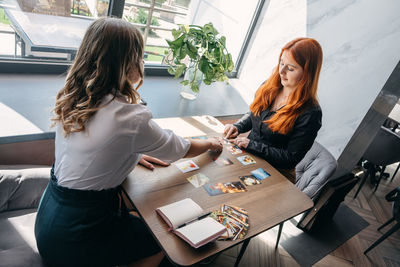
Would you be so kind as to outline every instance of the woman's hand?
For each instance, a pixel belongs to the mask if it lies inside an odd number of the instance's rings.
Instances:
[[[217,138],[213,137],[214,138],[209,138],[208,140],[210,143],[209,149],[213,151],[220,152],[222,151],[223,147],[222,140],[221,138]]]
[[[157,165],[164,166],[169,166],[170,164],[163,161],[157,158],[146,155],[142,155],[142,157],[139,161],[139,164],[151,170],[154,170],[155,167],[154,166],[152,163],[159,164]]]
[[[237,127],[232,124],[228,124],[225,126],[224,133],[224,138],[230,139],[232,138],[236,138],[238,135],[238,131]]]
[[[231,141],[233,143],[239,147],[242,148],[247,148],[247,147],[249,143],[250,139],[249,139],[246,137],[237,137],[237,138]]]

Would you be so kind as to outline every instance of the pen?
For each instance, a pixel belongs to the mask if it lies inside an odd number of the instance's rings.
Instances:
[[[194,219],[184,223],[176,228],[177,229],[185,226],[195,221],[197,221],[202,219],[210,215],[212,213],[210,212],[207,213],[202,215]]]

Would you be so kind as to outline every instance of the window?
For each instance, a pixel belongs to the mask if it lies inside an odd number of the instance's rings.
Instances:
[[[64,66],[59,69],[65,71],[73,58],[87,28],[94,19],[110,14],[119,17],[133,24],[143,32],[145,43],[145,53],[146,69],[155,70],[157,74],[161,74],[160,70],[166,70],[163,61],[167,46],[166,39],[172,39],[172,29],[176,28],[178,24],[192,24],[203,25],[211,21],[227,40],[227,47],[237,66],[240,61],[255,24],[258,15],[265,0],[247,0],[245,5],[240,0],[0,0],[0,71],[8,70],[1,64],[13,62],[23,62],[25,67],[33,62],[42,66],[45,72],[49,71],[49,66]],[[55,67],[54,71],[60,71]]]

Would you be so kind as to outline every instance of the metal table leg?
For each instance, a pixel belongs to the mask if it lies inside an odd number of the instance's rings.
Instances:
[[[277,239],[275,249],[277,249],[279,244],[280,237],[282,232],[284,222],[283,222],[279,224],[279,227]]]
[[[238,256],[235,263],[234,267],[237,267],[238,266],[243,255],[249,243],[251,238],[249,238],[244,241]]]

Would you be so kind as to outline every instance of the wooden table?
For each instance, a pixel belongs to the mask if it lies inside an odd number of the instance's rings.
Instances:
[[[272,166],[261,158],[254,156],[256,164],[244,166],[236,159],[237,155],[232,155],[225,148],[221,155],[227,157],[235,164],[221,167],[215,164],[211,158],[215,155],[210,152],[205,153],[192,159],[201,169],[187,173],[183,173],[173,164],[168,167],[157,167],[153,172],[140,166],[136,167],[126,180],[123,185],[138,211],[153,234],[171,261],[178,265],[185,266],[192,265],[206,258],[240,243],[244,242],[235,265],[238,264],[251,238],[275,226],[280,225],[277,243],[278,244],[283,222],[311,208],[314,204],[309,198],[283,176]],[[221,204],[230,204],[246,209],[249,214],[250,228],[245,238],[233,241],[216,241],[199,248],[195,249],[175,235],[167,230],[167,225],[154,210],[159,207],[185,198],[191,198],[206,211],[211,211],[219,209]],[[210,196],[202,187],[196,188],[185,179],[200,171],[210,178],[210,183],[239,181],[239,176],[249,175],[250,171],[261,167],[272,175],[263,181],[261,185],[247,186],[247,192]],[[221,136],[224,126],[213,117],[204,116],[198,117],[163,119],[154,120],[162,127],[175,130],[176,133],[186,137],[203,135],[214,136]]]

